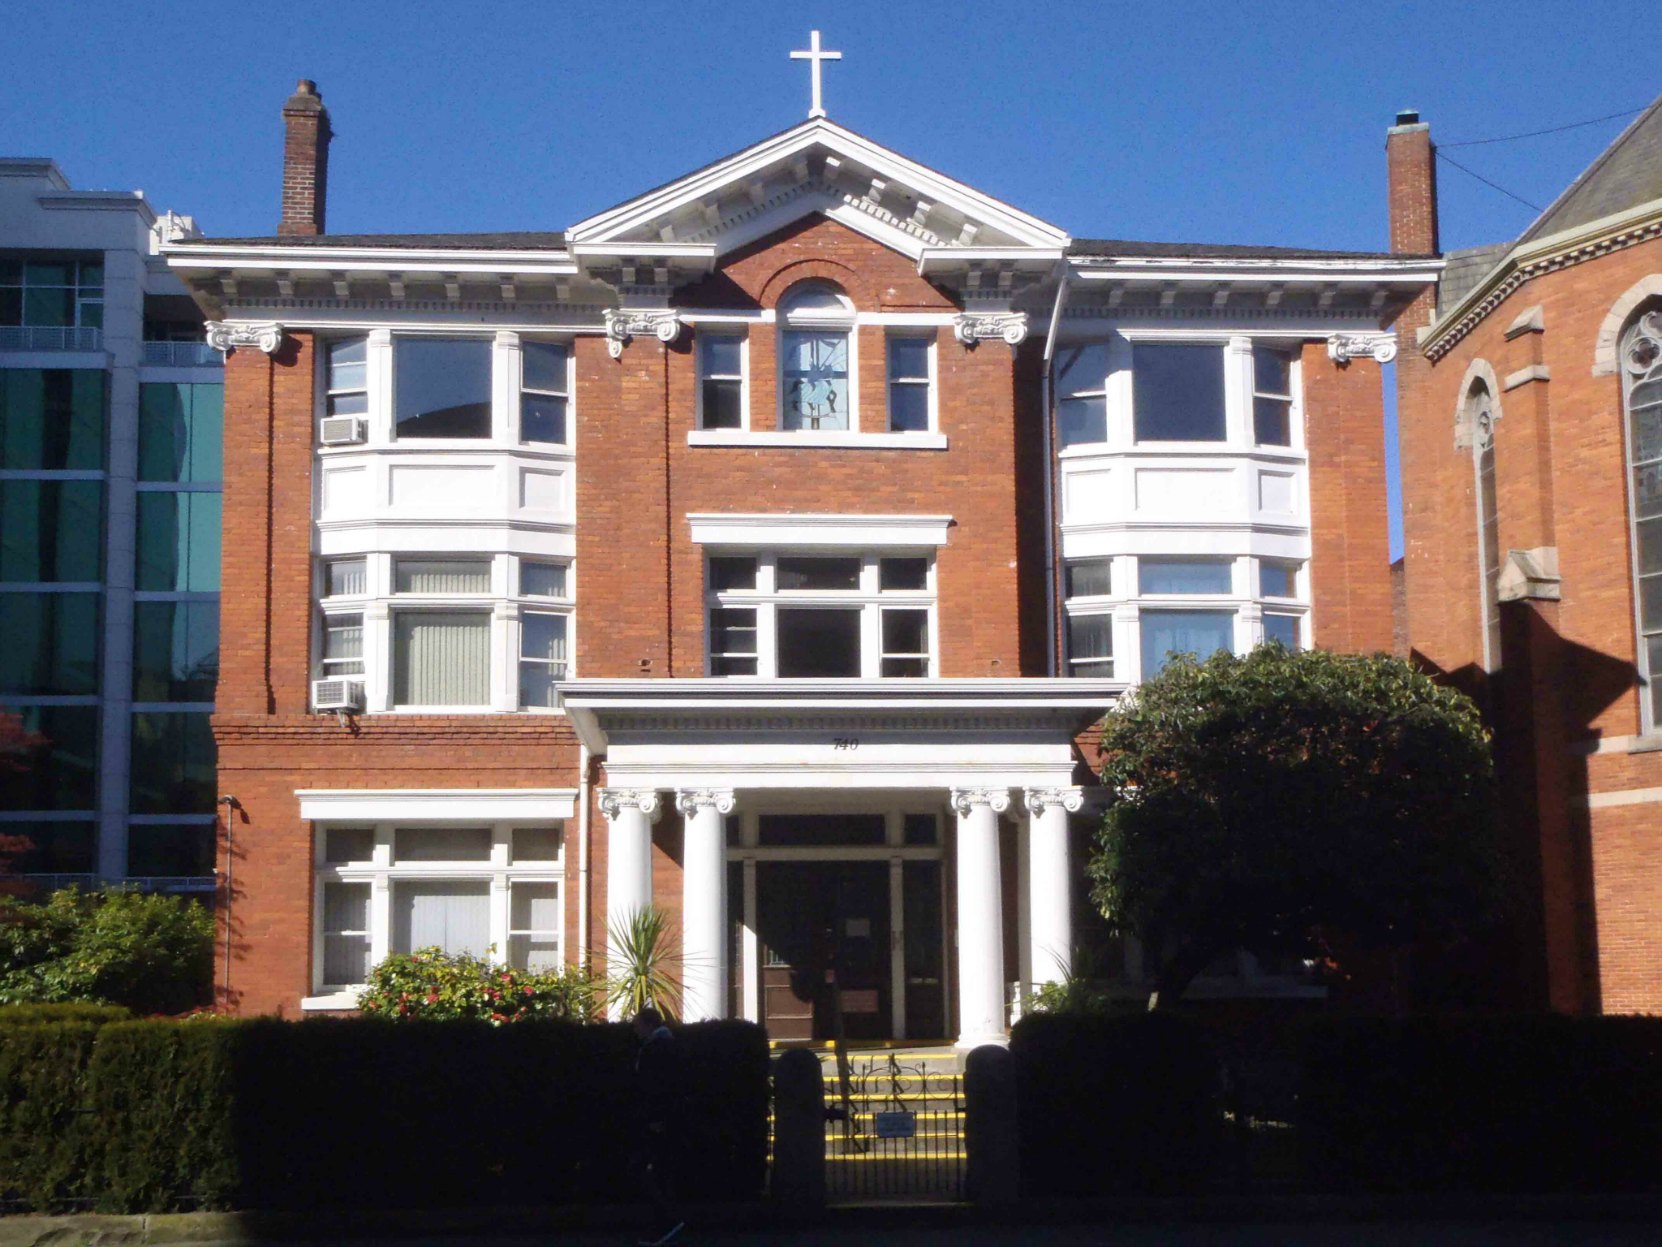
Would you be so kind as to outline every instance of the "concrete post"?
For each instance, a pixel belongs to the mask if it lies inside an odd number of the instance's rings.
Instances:
[[[1006,1047],[988,1044],[973,1051],[966,1058],[964,1080],[965,1097],[966,1193],[969,1199],[984,1207],[1012,1206],[1020,1196],[1019,1118],[1015,1059]]]
[[[775,1063],[774,1082],[775,1127],[770,1192],[775,1203],[798,1208],[813,1208],[823,1205],[825,1196],[825,1112],[823,1083],[819,1059],[812,1053],[798,1048],[782,1054]]]

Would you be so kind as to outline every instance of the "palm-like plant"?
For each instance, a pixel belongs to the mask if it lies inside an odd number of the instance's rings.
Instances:
[[[649,1004],[667,1018],[675,1018],[680,1014],[681,986],[673,970],[683,959],[671,946],[671,929],[668,915],[656,906],[647,905],[612,923],[609,932],[608,973],[606,984],[606,998],[615,1015],[631,1017]]]

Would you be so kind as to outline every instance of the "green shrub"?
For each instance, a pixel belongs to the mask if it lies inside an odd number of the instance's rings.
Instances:
[[[71,1002],[67,1003],[28,1005],[0,1005],[0,1027],[39,1025],[45,1023],[83,1022],[99,1026],[128,1019],[133,1015],[123,1006]]]
[[[1542,1015],[1521,1017],[1322,1020],[1309,1024],[1303,1039],[1300,1138],[1305,1173],[1316,1187],[1341,1190],[1650,1191],[1662,1189],[1662,1019],[1630,1017],[1575,1018]]]
[[[88,1191],[87,1159],[98,1135],[88,1112],[87,1071],[99,1025],[89,1020],[53,1021],[41,1018],[33,1024],[0,1027],[0,1199],[44,1211],[58,1209],[66,1200],[79,1198]]]
[[[628,1027],[539,1021],[500,1027],[362,1018],[285,1022],[267,1019],[210,1024],[157,1020],[79,1026],[79,1046],[60,1047],[70,1025],[0,1028],[0,1058],[9,1096],[0,1134],[6,1196],[45,1210],[70,1197],[90,1198],[104,1212],[153,1212],[201,1208],[369,1209],[631,1201],[638,1195],[626,1169],[634,1138],[634,1036]],[[762,1188],[767,1146],[768,1054],[764,1032],[749,1023],[723,1022],[694,1025],[679,1032],[687,1075],[685,1189],[701,1198],[754,1199]]]
[[[1023,1194],[1034,1197],[1172,1193],[1198,1190],[1210,1179],[1218,1158],[1222,1119],[1217,1101],[1218,1063],[1206,1033],[1196,1024],[1176,1015],[1158,1013],[1117,1016],[1042,1014],[1025,1016],[1012,1031],[1010,1050],[1016,1062]]]
[[[367,985],[357,998],[360,1011],[367,1015],[395,1020],[426,1021],[474,1020],[501,1024],[535,1020],[588,1021],[596,1015],[599,989],[592,977],[576,966],[543,973],[511,969],[468,954],[448,954],[435,947],[388,956],[372,970]]]
[[[142,1014],[177,1014],[210,1001],[214,922],[210,910],[190,899],[120,890],[86,893],[70,887],[53,893],[41,904],[7,898],[0,902],[0,1004],[83,1002],[120,1005]]]

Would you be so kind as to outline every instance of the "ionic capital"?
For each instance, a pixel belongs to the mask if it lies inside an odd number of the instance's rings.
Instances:
[[[735,807],[735,796],[733,790],[721,789],[679,789],[675,795],[675,807],[683,817],[693,817],[701,808],[712,808],[718,813],[724,816],[731,813]]]
[[[1029,317],[1026,312],[966,312],[956,315],[954,322],[954,334],[958,341],[969,348],[984,340],[1000,339],[1012,346],[1019,345],[1027,337]]]
[[[953,788],[950,792],[950,804],[959,817],[969,817],[976,806],[987,806],[994,814],[1003,814],[1009,807],[1009,790],[1001,788]]]
[[[264,354],[271,355],[281,348],[284,335],[283,325],[273,322],[231,322],[209,321],[205,327],[207,345],[226,353],[238,347],[258,347]]]
[[[603,313],[609,355],[614,359],[620,358],[625,344],[635,336],[652,335],[667,346],[679,337],[682,324],[679,311],[674,309],[606,309]]]
[[[599,793],[599,805],[604,816],[611,821],[616,821],[625,810],[634,810],[640,812],[651,822],[656,822],[661,812],[659,793],[652,789],[600,788]]]
[[[1070,813],[1077,812],[1083,806],[1083,790],[1077,787],[1024,788],[1023,795],[1023,805],[1029,815],[1036,817],[1042,815],[1047,808],[1058,807]]]
[[[1342,366],[1354,359],[1369,355],[1382,365],[1392,362],[1397,355],[1397,340],[1394,332],[1382,331],[1376,332],[1341,333],[1332,335],[1327,339],[1327,354],[1333,362]]]

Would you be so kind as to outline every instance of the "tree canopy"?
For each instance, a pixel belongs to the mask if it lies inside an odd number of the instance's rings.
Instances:
[[[1393,657],[1288,651],[1272,643],[1242,658],[1222,652],[1204,661],[1178,656],[1115,707],[1105,722],[1103,780],[1112,796],[1089,867],[1095,900],[1111,924],[1158,952],[1151,1009],[1177,998],[1211,960],[1238,947],[1264,954],[1309,954],[1332,931],[1366,946],[1399,946],[1484,920],[1501,892],[1489,739],[1472,700]]]

